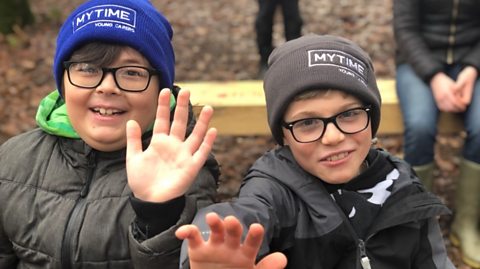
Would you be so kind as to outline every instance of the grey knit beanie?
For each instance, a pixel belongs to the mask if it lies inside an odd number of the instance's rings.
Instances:
[[[286,109],[295,96],[307,91],[314,90],[331,89],[343,91],[358,98],[367,105],[372,106],[371,119],[372,135],[375,136],[380,120],[381,97],[376,82],[373,65],[367,53],[350,40],[340,37],[329,35],[317,35],[311,34],[287,42],[276,48],[271,54],[268,62],[269,66],[264,78],[264,85],[268,122],[273,136],[279,145],[283,145],[283,136],[281,124]]]

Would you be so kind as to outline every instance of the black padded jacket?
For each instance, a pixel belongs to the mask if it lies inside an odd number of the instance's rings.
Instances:
[[[287,269],[359,269],[363,268],[382,269],[453,269],[454,267],[448,257],[437,219],[438,215],[450,212],[433,194],[427,192],[414,175],[409,165],[399,159],[384,152],[379,153],[381,158],[386,158],[397,171],[388,174],[396,178],[391,194],[383,205],[364,238],[358,238],[345,214],[339,207],[320,180],[304,171],[295,161],[288,147],[283,147],[266,153],[254,164],[245,179],[238,198],[231,202],[212,205],[199,211],[194,221],[204,236],[208,236],[209,229],[205,222],[205,214],[213,211],[224,217],[231,215],[236,216],[245,228],[254,223],[261,223],[265,229],[265,236],[259,253],[260,257],[272,252],[282,251],[288,258]],[[182,249],[181,264],[187,268],[185,244]],[[365,261],[367,256],[371,267],[362,267],[361,260]],[[367,169],[361,176],[370,174]],[[372,149],[370,154],[375,154],[376,149]]]

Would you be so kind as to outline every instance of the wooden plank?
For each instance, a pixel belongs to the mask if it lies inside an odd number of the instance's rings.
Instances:
[[[248,81],[220,82],[213,81],[193,82],[181,82],[177,83],[180,87],[191,90],[191,101],[197,114],[204,105],[209,105],[213,107],[215,111],[211,126],[216,127],[221,135],[269,135],[270,131],[267,124],[264,94],[263,89],[263,81],[252,80]],[[403,133],[403,123],[402,116],[395,90],[395,83],[393,79],[378,79],[378,86],[382,96],[382,117],[379,128],[378,134],[399,134]],[[446,113],[442,113],[440,117],[439,130],[443,133],[459,132],[463,127],[463,123],[460,117],[454,114]]]

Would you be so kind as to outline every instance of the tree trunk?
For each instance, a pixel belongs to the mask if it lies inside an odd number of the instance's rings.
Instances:
[[[22,26],[33,23],[34,18],[29,5],[28,0],[0,0],[0,33],[7,34],[13,32],[13,26],[16,25]]]

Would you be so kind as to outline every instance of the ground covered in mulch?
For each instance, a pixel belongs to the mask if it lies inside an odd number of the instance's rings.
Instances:
[[[209,80],[236,80],[253,79],[257,76],[258,56],[255,44],[254,22],[257,9],[256,1],[248,0],[203,0],[189,1],[167,0],[152,0],[156,7],[167,15],[173,26],[175,33],[173,41],[176,52],[176,81]],[[55,88],[51,71],[57,31],[65,18],[82,0],[59,1],[51,0],[30,1],[36,20],[34,25],[23,28],[16,28],[13,35],[0,35],[0,127],[0,144],[10,137],[35,127],[34,117],[39,100]],[[337,1],[317,0],[300,0],[300,6],[304,22],[303,34],[313,33],[342,35],[355,41],[372,56],[378,77],[393,77],[394,73],[393,57],[395,48],[391,26],[391,0],[341,0]],[[219,200],[227,200],[236,194],[243,175],[254,160],[266,150],[275,145],[269,137],[236,137],[224,136],[218,138],[214,150],[215,154],[222,166],[222,175],[219,196]],[[447,205],[454,209],[453,196],[455,179],[458,173],[459,153],[463,144],[463,137],[460,135],[438,136],[436,182],[435,191]],[[379,138],[379,145],[397,155],[402,156],[402,136],[384,136]],[[279,13],[274,28],[274,43],[279,44],[284,42],[282,20]],[[450,255],[459,268],[469,269],[459,262],[457,249],[451,247],[450,242],[446,240]],[[441,217],[443,232],[447,235],[451,217]]]

